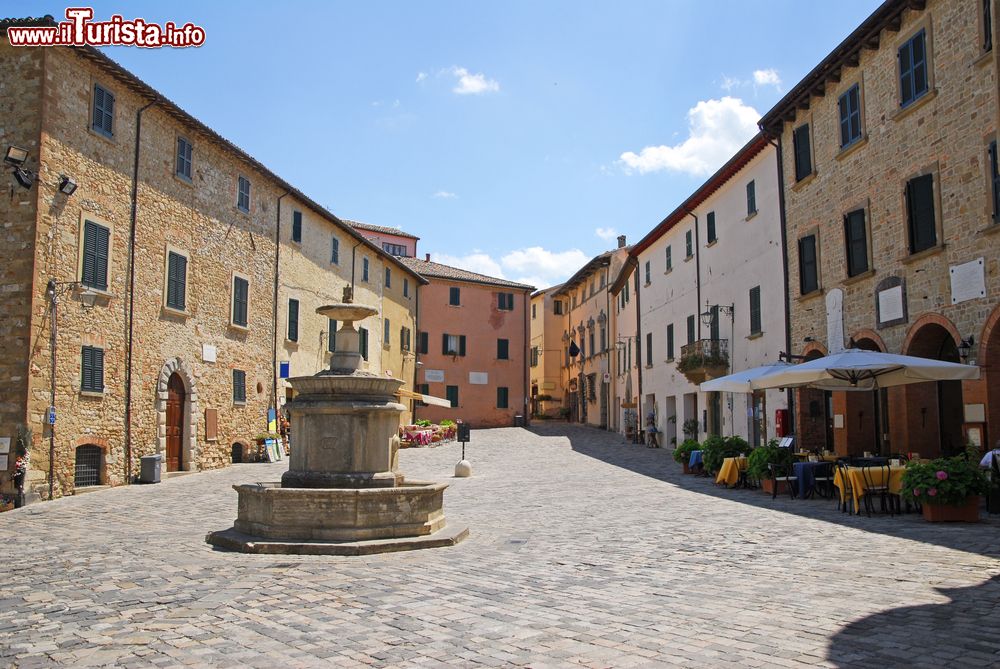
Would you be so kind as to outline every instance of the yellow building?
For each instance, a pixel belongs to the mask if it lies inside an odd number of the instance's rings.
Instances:
[[[562,340],[563,334],[566,328],[565,299],[553,297],[560,288],[561,284],[534,293],[531,297],[529,365],[531,410],[533,416],[557,416],[564,403],[566,387],[561,381],[561,368],[565,347]]]

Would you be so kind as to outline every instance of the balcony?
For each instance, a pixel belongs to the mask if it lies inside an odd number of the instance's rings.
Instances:
[[[728,339],[702,339],[681,347],[681,357],[677,364],[678,369],[692,384],[699,384],[707,380],[727,375],[729,367]]]

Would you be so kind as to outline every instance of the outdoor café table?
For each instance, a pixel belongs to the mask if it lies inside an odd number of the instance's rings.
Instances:
[[[816,469],[830,466],[828,462],[818,461],[820,462],[805,461],[793,463],[794,476],[797,477],[796,481],[797,485],[797,497],[804,499],[812,494],[815,487],[815,483]]]
[[[689,465],[689,469],[694,470],[694,469],[703,465],[702,452],[701,450],[694,450],[690,452]]]
[[[729,487],[734,486],[739,480],[741,472],[746,471],[748,462],[746,457],[741,456],[725,458],[718,474],[715,480],[716,484],[724,483]]]
[[[876,466],[870,468],[869,474],[873,483],[877,485],[885,483],[884,476],[887,468],[889,472],[888,488],[889,493],[897,495],[901,493],[903,473],[907,470],[905,466],[880,467]],[[847,469],[850,485],[853,492],[855,509],[860,509],[860,501],[864,493],[866,485],[865,477],[862,471],[863,467],[849,467]],[[845,498],[843,482],[841,476],[841,471],[838,467],[834,477],[834,484],[840,492],[841,501],[843,502]]]

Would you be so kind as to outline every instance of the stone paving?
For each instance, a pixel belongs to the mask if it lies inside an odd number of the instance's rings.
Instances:
[[[780,666],[1000,666],[1000,522],[950,526],[931,525],[916,517],[852,517],[837,512],[833,501],[774,499],[760,492],[717,488],[708,479],[682,475],[667,451],[624,444],[617,435],[561,424],[545,424],[530,431],[512,428],[475,432],[467,453],[476,470],[473,479],[450,479],[460,445],[401,451],[402,471],[415,478],[452,481],[444,499],[449,522],[470,525],[471,537],[457,547],[358,558],[251,556],[214,550],[203,541],[206,532],[230,526],[237,510],[233,482],[278,480],[285,464],[245,465],[168,480],[159,485],[117,488],[0,514],[6,575],[0,589],[0,666],[230,667],[401,666],[771,667]]]

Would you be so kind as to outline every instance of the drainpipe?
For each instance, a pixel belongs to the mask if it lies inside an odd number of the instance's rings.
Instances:
[[[417,344],[414,350],[413,389],[416,393],[417,387],[419,364],[418,366],[419,357],[421,332],[419,328],[419,297],[421,285],[420,281],[415,281],[414,290],[414,294],[415,304],[413,325],[414,331],[417,335]],[[413,400],[412,418],[411,420],[415,423],[417,419],[417,410],[420,402]]]
[[[142,115],[146,110],[160,101],[154,100],[139,109],[136,113],[136,126],[131,196],[128,274],[128,298],[126,305],[127,338],[124,393],[125,397],[124,427],[125,431],[125,485],[131,484],[132,474],[132,377],[134,298],[135,274],[135,255],[137,220],[137,203]]]
[[[606,304],[606,311],[604,352],[606,357],[607,371],[609,375],[609,380],[607,392],[607,408],[608,424],[606,428],[610,431],[617,431],[617,411],[612,411],[613,406],[611,389],[613,385],[611,381],[617,378],[616,374],[612,374],[612,365],[609,346],[612,338],[610,299],[610,290],[608,265],[604,269]],[[616,420],[611,420],[613,414]]]
[[[644,396],[643,389],[642,340],[643,340],[641,326],[641,299],[638,262],[633,269],[634,283],[634,290],[636,302],[636,342],[635,346],[636,354],[636,364],[638,371],[638,395],[636,404],[639,409],[636,413],[636,426],[633,443],[637,444],[640,443],[640,436],[641,430],[644,430],[645,422],[643,411]]]
[[[782,147],[780,135],[775,142],[772,138],[767,141],[776,148],[776,152],[780,223],[783,278],[784,297],[785,333],[785,350],[792,355],[790,308],[791,295],[790,297],[788,258],[786,209],[785,204]],[[792,432],[797,435],[795,420],[794,393],[790,387],[786,391],[786,401],[790,417],[792,421]]]
[[[530,426],[530,409],[528,397],[529,376],[528,361],[530,338],[529,320],[530,300],[531,291],[524,291],[523,327],[524,345],[522,346],[523,356],[523,413],[525,427]]]
[[[701,340],[701,323],[700,312],[697,311],[701,305],[700,259],[699,230],[699,221],[697,215],[689,211],[687,214],[694,218],[695,223],[694,228],[694,251],[696,263],[696,297],[697,303],[696,316],[697,340]]]
[[[271,403],[275,413],[276,428],[280,426],[278,418],[277,387],[278,372],[277,365],[277,333],[278,311],[280,266],[280,255],[281,209],[282,199],[291,193],[287,189],[277,200],[276,226],[275,239],[276,244],[273,295],[272,332],[272,398]]]

